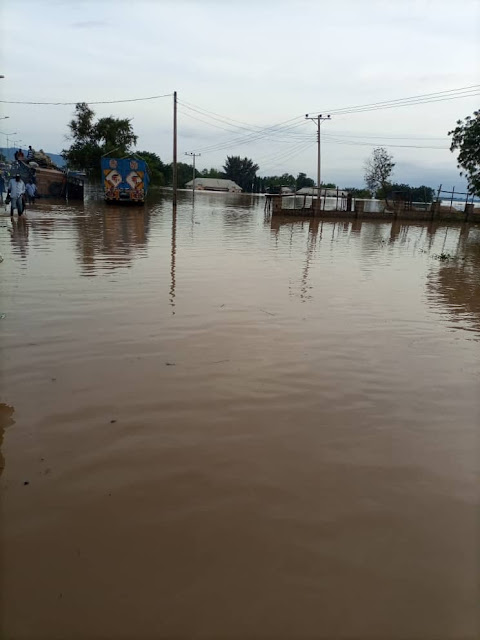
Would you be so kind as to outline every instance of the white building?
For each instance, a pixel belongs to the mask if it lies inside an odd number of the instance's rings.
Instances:
[[[228,179],[206,178],[199,177],[195,179],[195,190],[202,190],[220,192],[241,193],[242,189],[233,181]],[[193,180],[186,183],[185,188],[192,189],[193,185]]]

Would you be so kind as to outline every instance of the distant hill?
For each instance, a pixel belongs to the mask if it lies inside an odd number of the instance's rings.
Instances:
[[[53,153],[46,151],[46,153],[58,167],[63,167],[65,164],[65,162],[61,155]],[[14,159],[14,154],[17,149],[12,147],[7,150],[7,148],[0,147],[0,152],[10,161]],[[23,150],[26,155],[26,149],[23,149]]]

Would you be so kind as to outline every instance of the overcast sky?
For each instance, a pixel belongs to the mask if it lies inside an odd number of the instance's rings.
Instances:
[[[185,152],[200,151],[197,167],[221,167],[227,155],[247,155],[260,165],[260,175],[304,172],[316,178],[315,124],[303,120],[304,114],[409,97],[480,84],[480,0],[368,0],[291,1],[273,0],[114,0],[1,0],[1,99],[15,101],[87,101],[116,100],[179,92],[179,160]],[[322,126],[322,179],[343,186],[363,185],[363,163],[375,145],[412,145],[387,147],[396,160],[394,180],[414,184],[464,186],[446,135],[458,119],[472,113],[480,104],[480,96],[336,116]],[[23,145],[58,153],[69,144],[65,138],[73,107],[0,104],[1,132],[17,132]],[[152,101],[94,106],[97,116],[130,117],[139,139],[137,148],[157,152],[164,161],[171,161],[172,97]],[[283,132],[258,130],[291,120]],[[5,135],[0,136],[0,146],[6,146]]]

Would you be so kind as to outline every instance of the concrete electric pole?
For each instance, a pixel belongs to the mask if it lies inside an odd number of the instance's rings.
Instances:
[[[321,205],[321,123],[326,120],[330,120],[331,119],[330,115],[324,116],[321,114],[315,117],[309,117],[309,114],[306,114],[306,119],[310,120],[316,123],[317,127],[317,149],[318,153],[317,160],[317,178],[318,200],[318,209]]]
[[[177,203],[177,93],[178,92],[174,91],[173,98],[173,157],[172,170],[173,202],[173,206],[176,207]]]
[[[193,152],[185,152],[185,155],[190,156],[193,158],[193,175],[192,186],[193,198],[195,195],[195,177],[196,179],[195,170],[195,159],[196,157],[200,157],[202,155],[199,153],[197,154]]]

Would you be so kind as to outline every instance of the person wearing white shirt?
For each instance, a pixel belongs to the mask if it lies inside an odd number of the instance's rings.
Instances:
[[[23,214],[25,206],[25,185],[18,173],[15,177],[10,179],[9,187],[8,192],[10,196],[11,200],[11,215],[13,218],[13,213],[16,208],[19,216]]]

